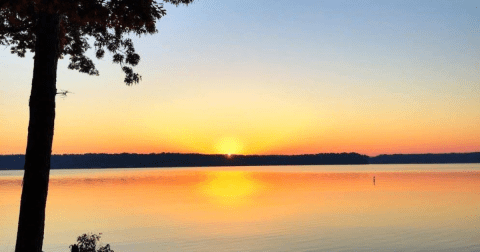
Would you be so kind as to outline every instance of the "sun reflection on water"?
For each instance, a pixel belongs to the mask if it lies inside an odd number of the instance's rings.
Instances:
[[[253,179],[248,172],[238,171],[216,171],[210,173],[206,181],[200,185],[200,191],[209,198],[214,201],[223,205],[233,206],[237,206],[246,204],[251,196],[255,194],[260,187],[259,182]]]
[[[51,176],[45,230],[45,250],[56,250],[57,245],[68,247],[74,237],[83,232],[103,232],[111,244],[153,245],[147,251],[168,250],[177,244],[182,247],[178,251],[193,250],[226,251],[225,247],[236,240],[236,250],[263,250],[259,246],[241,247],[244,241],[272,246],[268,251],[278,251],[273,246],[283,241],[304,239],[311,241],[312,247],[328,250],[336,247],[323,243],[328,240],[345,248],[357,248],[363,240],[369,240],[376,246],[380,248],[394,244],[401,250],[409,251],[418,248],[434,251],[444,249],[444,244],[452,244],[446,250],[453,251],[457,248],[478,247],[478,237],[480,198],[480,175],[479,171],[457,172],[342,172],[285,171],[283,167],[277,167],[275,171],[235,170],[223,167],[218,170],[203,168],[193,169],[77,170]],[[3,245],[10,241],[14,244],[21,193],[21,177],[0,177],[0,224],[0,252],[11,250]],[[437,236],[439,245],[420,246],[440,234],[448,240]],[[302,251],[298,246],[294,245],[288,251]],[[373,186],[373,175],[377,181]],[[410,244],[414,247],[404,247]]]

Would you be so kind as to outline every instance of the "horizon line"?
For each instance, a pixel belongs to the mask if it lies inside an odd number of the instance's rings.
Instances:
[[[362,156],[373,157],[393,155],[436,155],[459,154],[471,154],[480,153],[480,150],[473,152],[461,152],[427,153],[402,153],[384,154],[380,154],[372,156],[355,152],[330,152],[316,153],[294,154],[222,154],[218,153],[216,154],[194,153],[167,152],[149,153],[134,153],[130,152],[114,153],[106,153],[102,152],[94,153],[89,152],[83,153],[71,153],[55,154],[51,154],[52,156],[57,155],[57,156],[68,155],[126,155],[124,154],[131,155],[157,155],[168,154],[191,155],[198,155],[221,156],[303,156],[308,155],[331,154],[357,154]],[[26,154],[0,154],[0,156],[23,156]]]

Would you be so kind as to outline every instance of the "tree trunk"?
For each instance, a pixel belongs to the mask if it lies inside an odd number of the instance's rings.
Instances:
[[[50,162],[54,129],[56,85],[56,76],[58,57],[58,48],[59,14],[39,13],[37,24],[34,65],[31,94],[29,103],[30,111],[30,119],[28,129],[28,135],[25,159],[24,174],[16,245],[15,252],[42,252],[45,218],[45,211],[49,180]]]

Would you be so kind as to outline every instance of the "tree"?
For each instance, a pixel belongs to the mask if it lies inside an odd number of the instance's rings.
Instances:
[[[29,121],[23,183],[16,246],[15,252],[42,252],[46,203],[48,190],[50,163],[54,130],[56,85],[57,61],[68,55],[70,62],[67,68],[91,75],[99,74],[92,60],[84,54],[93,46],[88,42],[93,41],[96,58],[103,58],[106,50],[113,54],[113,63],[119,63],[125,75],[124,81],[128,86],[140,82],[141,76],[133,71],[131,67],[137,65],[140,59],[128,34],[142,35],[156,33],[156,21],[166,14],[163,3],[170,3],[176,5],[190,3],[194,0],[165,0],[161,3],[151,0],[0,0],[0,45],[10,46],[11,53],[23,58],[28,50],[34,54],[34,67],[29,105]]]
[[[83,234],[77,238],[77,244],[73,244],[70,246],[71,250],[71,252],[113,252],[115,251],[111,250],[110,245],[108,244],[97,249],[97,247],[96,249],[97,243],[100,239],[100,235],[93,234],[87,235],[88,234]]]

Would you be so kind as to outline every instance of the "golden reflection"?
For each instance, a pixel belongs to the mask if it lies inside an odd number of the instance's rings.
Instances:
[[[324,227],[426,227],[475,228],[479,226],[478,210],[480,206],[480,172],[293,172],[217,171],[203,169],[165,169],[80,171],[69,175],[53,175],[50,181],[46,220],[46,243],[53,243],[59,240],[67,241],[82,232],[90,231],[108,233],[117,230],[138,230],[132,233],[128,233],[128,237],[135,236],[139,239],[146,234],[159,239],[175,230],[186,237],[216,238],[219,229],[225,235],[246,235],[267,233],[274,229],[293,230],[298,234],[304,229],[302,225]],[[5,223],[0,230],[0,238],[14,240],[21,192],[21,177],[12,179],[0,178],[0,223]],[[375,185],[371,182],[375,175]]]
[[[228,205],[232,206],[245,204],[249,197],[259,189],[259,184],[249,176],[249,172],[237,171],[216,171],[211,173],[207,180],[200,185],[200,191],[205,195],[214,201],[215,201],[224,205]]]

